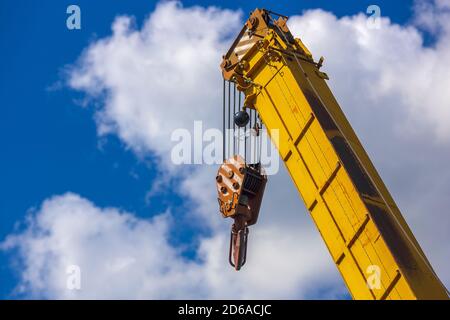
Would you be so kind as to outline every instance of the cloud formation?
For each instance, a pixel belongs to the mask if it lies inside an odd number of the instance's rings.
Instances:
[[[91,97],[98,97],[106,93],[104,104],[98,111],[96,117],[99,135],[116,134],[132,149],[138,153],[152,152],[164,160],[164,165],[170,166],[170,136],[174,129],[181,128],[192,129],[194,120],[202,120],[209,125],[219,128],[220,120],[216,113],[220,106],[221,78],[219,67],[221,56],[233,35],[240,26],[241,14],[233,11],[198,7],[183,8],[178,2],[162,2],[140,28],[136,29],[133,17],[119,16],[113,23],[111,36],[92,43],[80,58],[79,62],[72,68],[69,81],[72,88],[85,92]]]
[[[444,4],[434,5],[427,2],[426,6],[434,8],[434,22],[441,32],[437,36],[435,44],[431,47],[424,47],[422,32],[414,26],[401,26],[392,24],[388,18],[382,17],[379,29],[370,27],[364,14],[337,19],[333,14],[319,10],[309,11],[302,16],[293,17],[289,22],[293,32],[299,35],[316,55],[326,56],[325,67],[332,77],[330,82],[336,95],[354,123],[370,124],[375,127],[387,121],[392,129],[398,130],[397,135],[410,135],[414,138],[426,137],[444,143],[450,142],[450,129],[449,122],[450,116],[448,82],[450,78],[450,70],[442,66],[450,59],[450,27],[448,21],[449,10],[438,11]],[[416,12],[416,21],[429,14],[425,9]],[[367,119],[376,115],[371,123]],[[417,8],[424,2],[417,2]]]
[[[220,234],[202,241],[198,254],[198,262],[183,257],[182,252],[170,243],[169,230],[174,222],[169,212],[157,215],[151,219],[141,219],[115,208],[99,208],[89,201],[75,194],[69,193],[61,196],[55,196],[45,201],[39,210],[30,217],[26,230],[22,233],[8,237],[0,246],[4,251],[15,247],[23,259],[20,286],[16,289],[18,294],[36,298],[60,299],[71,298],[96,299],[100,298],[117,299],[248,298],[252,297],[267,298],[269,288],[271,297],[287,298],[297,295],[307,296],[309,290],[313,290],[311,278],[327,287],[333,287],[333,282],[327,285],[318,272],[328,273],[326,259],[308,256],[307,248],[310,244],[304,244],[302,251],[296,252],[299,247],[293,233],[280,234],[276,241],[270,240],[271,230],[260,230],[254,236],[255,240],[263,244],[253,249],[248,269],[238,274],[228,267],[224,253],[228,243],[227,234]],[[72,290],[67,284],[73,274],[68,268],[74,265],[80,267],[80,290]],[[290,251],[290,260],[281,267],[266,258],[269,253],[274,261],[285,258]],[[283,274],[301,275],[302,281],[293,282]],[[326,297],[341,293],[331,291]],[[303,264],[303,269],[296,269],[299,264]],[[271,272],[272,276],[268,278],[266,272]]]
[[[184,260],[179,253],[167,241],[168,226],[170,218],[170,214],[161,214],[150,220],[141,220],[130,214],[114,208],[99,208],[87,200],[77,195],[68,193],[64,195],[53,197],[45,201],[40,209],[31,219],[26,231],[22,234],[9,237],[2,245],[4,249],[16,247],[24,259],[21,286],[17,289],[20,293],[40,298],[72,298],[81,297],[90,299],[106,297],[111,298],[161,298],[186,296],[193,288],[200,296],[199,276],[193,263]],[[70,275],[66,269],[72,265],[79,266],[81,271],[81,291],[69,290],[66,284]],[[189,283],[182,279],[186,277],[190,279]]]

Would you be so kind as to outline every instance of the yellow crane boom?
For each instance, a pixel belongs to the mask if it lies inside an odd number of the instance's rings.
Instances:
[[[272,138],[287,169],[322,237],[353,298],[358,299],[448,299],[447,291],[436,275],[426,257],[333,95],[326,82],[328,75],[320,71],[323,59],[315,63],[310,52],[300,40],[293,37],[286,24],[287,17],[262,9],[256,9],[252,13],[228,52],[224,56],[221,66],[224,79],[235,83],[238,90],[245,94],[244,109],[255,109],[270,134],[278,130],[277,139]]]

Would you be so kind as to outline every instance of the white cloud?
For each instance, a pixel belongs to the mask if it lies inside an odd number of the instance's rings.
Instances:
[[[248,269],[236,274],[227,264],[225,254],[228,241],[227,234],[218,234],[211,238],[204,239],[199,250],[199,262],[183,258],[179,249],[170,244],[168,230],[173,222],[169,213],[158,215],[150,220],[140,219],[129,213],[113,208],[100,208],[80,196],[70,193],[53,197],[45,201],[40,209],[29,217],[28,225],[22,233],[9,236],[0,248],[4,250],[18,249],[23,269],[17,293],[36,298],[81,298],[85,299],[106,298],[112,299],[216,298],[262,298],[273,297],[283,298],[308,294],[306,289],[315,290],[312,283],[319,283],[324,287],[333,287],[333,281],[328,283],[330,266],[326,263],[327,257],[315,256],[311,259],[308,254],[309,244],[298,245],[295,233],[278,234],[278,239],[273,239],[271,230],[257,230],[253,238],[264,246],[254,248]],[[66,286],[71,274],[65,272],[70,265],[79,265],[81,272],[81,290],[71,290]],[[293,282],[284,276],[285,272],[294,276],[302,275],[301,281]],[[288,263],[284,263],[281,268],[277,261],[286,258],[288,252],[292,252]],[[326,297],[343,293],[332,291]],[[296,268],[301,263],[302,269]],[[267,277],[267,271],[272,275]]]
[[[448,32],[449,30],[448,20],[450,19],[450,0],[436,0],[432,1],[422,0],[417,0],[414,5],[414,9],[416,13],[414,23],[418,26],[436,35],[437,34],[443,32]]]
[[[38,212],[30,218],[30,222],[25,232],[19,235],[11,236],[2,244],[4,249],[18,248],[24,266],[19,293],[30,295],[34,297],[55,298],[141,298],[148,297],[153,298],[180,297],[188,295],[190,290],[196,289],[197,294],[201,295],[199,279],[195,264],[185,261],[176,250],[167,242],[167,237],[170,214],[164,214],[157,216],[151,220],[138,219],[132,215],[114,208],[97,208],[89,201],[74,194],[67,194],[46,200]],[[81,270],[81,291],[69,290],[66,285],[68,277],[66,270],[69,265],[78,265]],[[190,281],[185,281],[186,276]]]
[[[170,166],[170,135],[175,128],[192,129],[194,120],[205,120],[208,125],[218,127],[221,120],[216,116],[220,106],[221,76],[219,70],[221,55],[226,49],[228,36],[236,34],[236,29],[240,24],[241,14],[237,12],[212,8],[205,9],[200,7],[182,8],[178,2],[165,2],[158,5],[150,17],[139,30],[133,28],[133,19],[126,16],[117,17],[112,26],[112,36],[93,43],[84,53],[70,75],[70,84],[73,88],[84,91],[94,96],[107,92],[105,104],[97,114],[98,129],[100,134],[115,133],[131,148],[138,153],[152,151],[164,160],[166,166]]]
[[[248,265],[239,273],[233,272],[226,262],[229,221],[223,222],[217,212],[214,182],[215,167],[190,167],[189,175],[183,175],[178,190],[193,209],[186,213],[210,229],[212,237],[199,238],[198,262],[187,262],[166,238],[172,222],[165,214],[152,221],[145,221],[113,209],[102,209],[72,194],[47,200],[27,230],[7,241],[10,248],[19,248],[25,266],[21,285],[39,296],[46,287],[51,297],[67,297],[68,293],[61,288],[61,267],[75,259],[82,262],[86,274],[102,275],[86,283],[79,297],[124,297],[133,298],[170,297],[293,298],[310,297],[319,291],[328,290],[328,298],[341,294],[345,288],[285,169],[270,178],[259,223],[251,231]],[[331,76],[330,85],[401,208],[436,269],[446,283],[450,284],[450,274],[447,269],[450,253],[442,244],[449,241],[450,219],[447,214],[450,203],[446,190],[450,190],[449,147],[449,70],[444,67],[450,63],[448,20],[441,19],[436,45],[424,48],[421,34],[416,26],[398,26],[384,17],[380,29],[369,29],[363,14],[338,19],[330,13],[315,9],[290,19],[290,25],[295,35],[300,36],[315,56],[325,55],[324,70]],[[130,17],[118,17],[113,25],[113,35],[90,44],[70,74],[70,85],[101,102],[96,118],[100,135],[115,134],[139,155],[150,153],[160,158],[159,169],[169,171],[170,178],[183,172],[184,168],[175,168],[169,163],[170,133],[177,128],[192,128],[194,120],[202,119],[205,126],[220,127],[221,80],[218,65],[230,42],[229,35],[234,35],[241,25],[241,13],[214,8],[184,8],[172,2],[163,2],[148,18],[141,29],[134,28]],[[73,230],[67,227],[75,215],[87,212]],[[152,252],[160,247],[162,253],[158,262]],[[97,237],[92,237],[85,228],[98,230]],[[415,21],[421,21],[419,10]],[[55,221],[48,220],[45,216],[53,216]]]
[[[450,99],[450,93],[447,89],[450,70],[442,66],[450,59],[449,32],[441,33],[434,48],[423,47],[423,38],[419,30],[411,26],[403,27],[392,24],[388,18],[382,18],[381,29],[367,28],[366,17],[362,14],[355,16],[338,19],[330,13],[315,10],[289,20],[293,31],[300,36],[316,55],[325,54],[325,69],[330,72],[332,86],[337,96],[351,118],[374,127],[379,126],[380,121],[387,122],[395,129],[416,137],[426,136],[446,143],[450,141],[450,109],[447,104]],[[368,121],[374,114],[376,118]],[[372,139],[376,138],[372,133]]]

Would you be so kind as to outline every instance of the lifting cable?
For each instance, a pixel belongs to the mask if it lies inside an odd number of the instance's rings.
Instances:
[[[247,130],[247,125],[243,128],[244,134],[244,160],[246,164],[247,162]],[[240,91],[239,93],[239,107],[241,110],[241,97],[242,93]]]
[[[237,143],[238,154],[240,154],[241,150],[241,146],[240,142],[241,140],[241,127],[238,127],[238,133],[237,138],[238,136]],[[241,109],[241,91],[238,91],[238,111],[242,110]],[[245,160],[245,151],[244,153],[244,162]]]
[[[223,161],[237,154],[241,155],[246,163],[252,163],[256,169],[260,167],[262,146],[262,122],[256,110],[251,108],[246,108],[245,112],[247,112],[249,119],[248,123],[241,127],[237,125],[234,120],[236,113],[243,110],[242,92],[237,89],[237,85],[234,81],[230,81],[223,79],[223,100],[222,129],[223,131],[222,144]],[[241,144],[241,139],[243,139],[243,147]],[[241,128],[243,132],[241,137]]]
[[[231,153],[231,139],[230,135],[231,127],[231,102],[230,98],[231,94],[231,85],[229,81],[228,82],[228,128],[227,132],[223,133],[227,136],[227,144],[228,150],[227,159],[229,156],[230,151]]]
[[[222,134],[222,154],[223,162],[225,161],[226,157],[226,151],[225,153],[226,147],[226,143],[225,134],[226,130],[225,126],[226,126],[225,122],[226,116],[226,112],[225,95],[226,81],[224,78],[223,83],[223,113]]]
[[[233,123],[233,155],[237,154],[236,153],[236,124],[234,121],[234,119],[232,119]],[[236,84],[237,83],[233,82],[233,117],[236,113]]]
[[[249,156],[248,154],[249,159],[248,162],[251,163],[252,161],[253,154],[252,147],[253,146],[252,141],[253,134],[252,132],[253,116],[252,114],[253,110],[249,108],[248,110],[249,116],[249,126],[247,132],[248,132],[247,136],[248,142],[248,150]]]

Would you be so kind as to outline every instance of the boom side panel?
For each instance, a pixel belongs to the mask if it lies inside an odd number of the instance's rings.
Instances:
[[[353,298],[360,299],[449,299],[448,294],[424,254],[417,241],[326,83],[327,75],[319,70],[324,59],[315,62],[310,52],[300,40],[293,37],[286,24],[287,17],[262,9],[256,9],[251,15],[235,42],[223,59],[221,66],[224,79],[235,82],[238,89],[245,93],[244,107],[256,109],[274,142],[286,167],[321,235]]]
[[[359,154],[365,153],[348,122],[334,99],[331,117],[317,95],[308,83],[307,77],[314,78],[313,84],[323,83],[315,90],[326,91],[325,99],[330,105],[332,96],[322,79],[314,74],[314,66],[305,61],[306,77],[290,57],[284,56],[282,60],[260,65],[258,69],[253,69],[252,80],[262,86],[258,92],[254,105],[269,130],[278,129],[279,142],[277,146],[293,180],[301,195],[353,297],[357,299],[407,299],[440,297],[438,284],[430,286],[430,281],[424,286],[423,275],[418,272],[418,268],[426,268],[414,244],[408,238],[403,237],[395,215],[388,210],[368,175],[374,172],[373,166],[370,162],[370,170],[364,171],[365,163],[361,163],[356,156],[351,156],[352,149],[357,149]],[[396,208],[391,196],[386,194],[390,208]],[[353,139],[348,141],[341,131],[341,127],[345,128],[345,133]],[[370,277],[377,276],[379,271],[379,285]],[[383,183],[377,174],[374,182]],[[408,227],[407,236],[413,236]],[[364,161],[370,161],[366,155]],[[415,291],[411,288],[411,284],[415,287]],[[370,289],[368,283],[373,283]],[[398,223],[404,223],[403,219]]]

